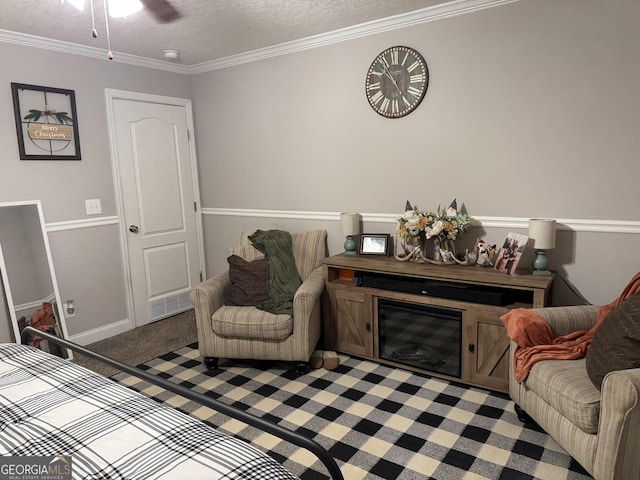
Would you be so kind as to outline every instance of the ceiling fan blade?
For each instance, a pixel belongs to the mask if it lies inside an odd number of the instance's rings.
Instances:
[[[182,16],[167,0],[140,0],[144,7],[150,11],[156,18],[159,22],[168,23],[176,20]]]

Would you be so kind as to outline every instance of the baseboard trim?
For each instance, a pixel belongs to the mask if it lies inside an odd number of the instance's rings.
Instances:
[[[80,345],[85,346],[90,344],[113,336],[131,330],[133,327],[132,322],[128,319],[123,319],[123,320],[100,327],[75,335],[70,335],[69,340]]]

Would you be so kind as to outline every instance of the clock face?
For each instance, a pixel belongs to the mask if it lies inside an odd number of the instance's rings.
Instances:
[[[422,56],[414,49],[402,46],[396,46],[387,49],[377,56],[372,63],[368,71],[365,84],[367,98],[371,106],[378,114],[390,118],[402,117],[413,111],[420,103],[424,97],[428,86],[429,76],[428,68]]]

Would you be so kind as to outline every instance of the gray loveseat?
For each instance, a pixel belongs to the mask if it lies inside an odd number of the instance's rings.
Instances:
[[[571,360],[546,360],[534,364],[523,384],[516,382],[513,372],[513,356],[517,345],[511,340],[509,392],[516,405],[525,412],[597,480],[640,480],[640,368],[610,372],[604,379],[601,392],[596,388],[587,375],[585,359]],[[596,323],[598,306],[553,307],[534,309],[550,326],[554,335],[559,336],[582,330],[588,330]]]

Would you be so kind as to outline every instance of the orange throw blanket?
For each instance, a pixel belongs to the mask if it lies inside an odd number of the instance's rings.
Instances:
[[[517,381],[521,383],[526,379],[533,364],[539,361],[545,360],[576,359],[584,357],[592,339],[594,333],[602,321],[611,310],[627,298],[635,293],[640,292],[640,271],[632,279],[617,299],[610,303],[599,307],[597,321],[589,331],[578,331],[562,336],[554,338],[549,326],[542,317],[530,310],[521,308],[512,310],[501,317],[501,321],[505,325],[508,337],[518,345],[514,355],[514,374]]]

